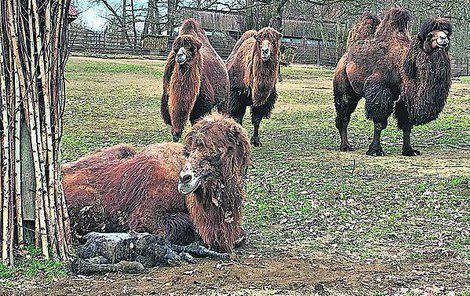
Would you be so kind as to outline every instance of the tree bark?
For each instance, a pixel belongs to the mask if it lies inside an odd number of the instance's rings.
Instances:
[[[23,229],[25,220],[29,223],[33,218],[35,231],[34,244],[41,247],[43,257],[66,260],[70,252],[70,228],[61,185],[60,170],[61,155],[60,151],[62,106],[64,106],[65,95],[63,86],[65,57],[67,53],[66,38],[68,6],[71,0],[12,0],[0,2],[0,77],[1,109],[2,121],[0,153],[1,158],[0,207],[2,246],[2,262],[7,265],[13,265],[13,248],[23,246],[25,237]],[[34,192],[34,203],[28,200],[31,191]],[[26,220],[24,214],[29,213]]]
[[[176,12],[177,6],[177,0],[168,0],[168,4],[167,23],[167,33],[170,37],[174,35],[174,34],[173,30],[175,21],[174,17]]]

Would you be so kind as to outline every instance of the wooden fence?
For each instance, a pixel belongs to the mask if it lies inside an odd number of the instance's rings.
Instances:
[[[467,58],[453,58],[451,59],[452,65],[452,74],[454,77],[461,76],[469,76],[470,74],[470,57],[465,57]]]
[[[72,52],[78,52],[86,55],[111,54],[148,55],[163,59],[167,56],[175,37],[161,36],[148,36],[142,39],[141,36],[137,36],[137,46],[130,45],[120,34],[109,34],[90,31],[72,31],[71,36],[71,48]],[[342,44],[338,46],[333,42],[323,42],[319,40],[292,38],[285,38],[282,43],[293,48],[295,53],[293,63],[314,64],[334,67],[344,51],[344,47]],[[209,37],[212,44],[215,49],[223,59],[227,58],[236,42],[233,38],[225,36],[214,35]],[[461,76],[470,75],[470,58],[452,58],[452,72],[453,76]],[[131,41],[135,40],[131,36]]]
[[[71,33],[71,50],[78,53],[94,55],[99,54],[121,54],[144,55],[152,55],[157,57],[166,58],[174,38],[166,36],[148,36],[142,39],[141,36],[136,36],[138,41],[136,46],[129,45],[126,39],[119,34],[110,34],[88,31],[76,31]],[[282,43],[290,46],[295,49],[294,63],[314,64],[334,66],[342,53],[342,50],[337,48],[334,43],[330,43],[324,44],[320,41],[316,41],[307,39],[290,39]],[[212,45],[222,58],[227,58],[236,42],[235,39],[225,36],[209,36]]]

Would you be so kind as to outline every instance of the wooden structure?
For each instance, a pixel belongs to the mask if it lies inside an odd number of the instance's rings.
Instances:
[[[344,52],[347,29],[346,25],[333,22],[315,22],[295,19],[283,19],[283,36],[282,43],[296,51],[292,62],[297,63],[335,66],[337,62]],[[175,37],[161,36],[147,36],[142,40],[140,35],[137,39],[142,41],[137,47],[127,44],[120,34],[109,34],[83,30],[72,32],[72,51],[88,54],[125,54],[148,55],[165,58]],[[228,57],[235,43],[247,27],[244,14],[239,12],[229,12],[217,10],[202,10],[191,8],[181,8],[175,18],[176,23],[179,24],[185,19],[192,17],[201,23],[213,45],[222,58]],[[469,75],[468,62],[470,57],[453,60],[453,75]]]

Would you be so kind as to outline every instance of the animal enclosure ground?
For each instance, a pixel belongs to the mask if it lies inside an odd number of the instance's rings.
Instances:
[[[351,120],[350,139],[356,151],[345,153],[338,152],[339,137],[334,124],[335,116],[332,93],[332,70],[309,66],[294,66],[282,69],[284,81],[278,84],[279,98],[271,119],[262,121],[260,133],[263,147],[253,149],[253,165],[249,171],[248,194],[245,211],[245,224],[249,237],[245,247],[236,251],[235,259],[230,262],[202,260],[197,264],[173,268],[156,268],[143,275],[112,275],[89,277],[66,277],[49,286],[38,280],[26,280],[18,290],[53,295],[75,295],[91,293],[100,295],[170,293],[218,294],[239,291],[235,294],[280,294],[359,295],[418,294],[427,287],[444,295],[451,291],[463,296],[470,294],[470,157],[470,79],[466,77],[454,79],[447,105],[438,121],[413,129],[412,142],[423,154],[412,158],[401,156],[401,136],[393,119],[383,134],[383,147],[387,156],[379,158],[364,156],[371,139],[373,126],[364,116],[364,101],[360,103]],[[159,115],[163,62],[142,60],[113,60],[73,57],[69,61],[66,75],[68,98],[65,117],[63,145],[64,157],[68,162],[98,148],[125,142],[141,147],[154,142],[171,141],[171,134]],[[245,126],[251,132],[250,120],[245,120]]]

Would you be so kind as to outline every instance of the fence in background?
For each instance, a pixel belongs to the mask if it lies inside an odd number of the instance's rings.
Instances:
[[[173,43],[174,37],[162,36],[149,36],[142,39],[141,36],[137,36],[135,46],[129,44],[128,40],[119,34],[102,33],[85,30],[71,31],[71,48],[72,52],[77,52],[86,55],[115,54],[142,55],[165,59]],[[293,63],[314,64],[334,67],[344,51],[343,46],[338,46],[333,42],[324,43],[319,40],[303,39],[287,39],[282,43],[294,49],[295,53],[293,59]],[[224,36],[209,36],[210,41],[215,49],[223,59],[227,58],[236,42],[236,40],[232,38]],[[452,72],[453,76],[463,76],[470,75],[470,58],[452,58]],[[135,41],[131,36],[131,42]]]
[[[470,57],[465,57],[467,58],[453,58],[451,59],[452,65],[452,74],[454,77],[461,76],[469,76],[470,74]]]
[[[148,36],[141,40],[141,36],[137,36],[137,41],[135,46],[129,44],[129,42],[119,34],[102,33],[85,30],[71,32],[71,51],[87,55],[110,54],[147,55],[158,57],[166,58],[175,37],[161,36]],[[288,41],[283,43],[295,49],[294,63],[314,64],[330,66],[334,66],[339,58],[342,51],[337,49],[334,43],[323,44],[321,41],[314,41],[306,39],[298,39],[293,42]],[[233,38],[214,36],[209,36],[212,45],[222,58],[227,58],[236,42]],[[130,41],[135,41],[132,37]]]

